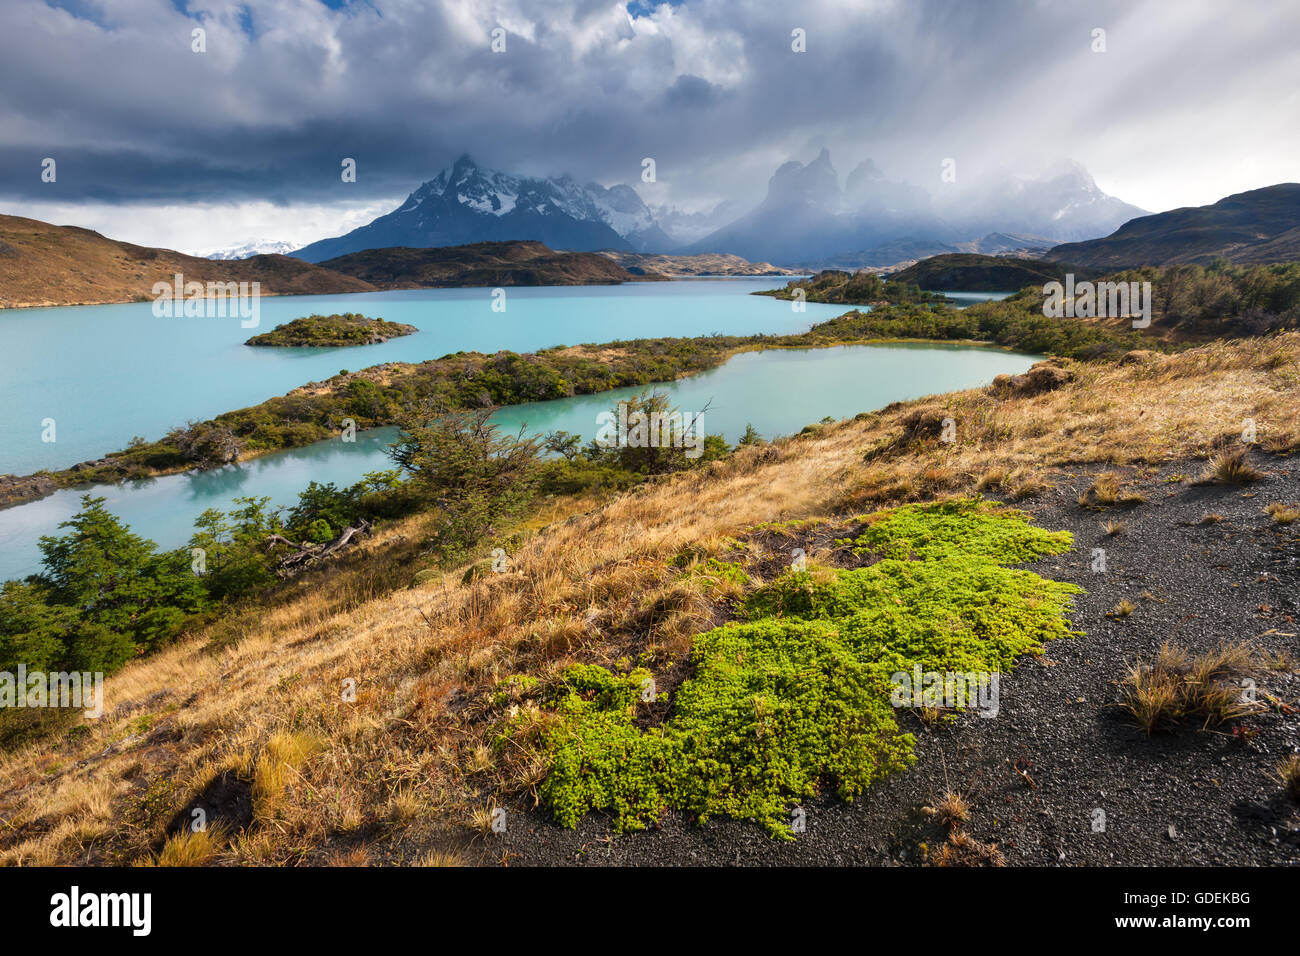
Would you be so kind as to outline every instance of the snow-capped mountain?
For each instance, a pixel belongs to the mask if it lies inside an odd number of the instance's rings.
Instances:
[[[649,208],[662,231],[676,244],[683,245],[694,242],[707,236],[736,218],[742,211],[732,200],[725,200],[706,211],[687,212],[668,205],[654,205]]]
[[[928,190],[919,186],[887,179],[869,158],[858,164],[846,177],[843,189],[827,149],[810,162],[787,161],[772,175],[764,201],[751,212],[686,246],[686,253],[729,253],[782,265],[803,264],[851,258],[904,241],[918,246],[966,243],[997,232],[1049,241],[1106,235],[1144,211],[1102,192],[1082,166],[1066,160],[1036,179],[1001,174],[979,178],[958,187]]]
[[[293,253],[313,263],[365,249],[394,246],[431,247],[520,239],[538,240],[555,249],[574,250],[664,251],[672,245],[634,189],[622,184],[607,188],[594,184],[582,185],[567,175],[533,179],[481,167],[464,154],[454,164],[417,188],[396,210],[340,237],[315,242]]]
[[[787,161],[772,175],[764,201],[741,216],[735,203],[723,203],[707,213],[683,213],[669,207],[649,208],[631,185],[581,184],[570,176],[526,177],[482,167],[466,154],[416,189],[396,210],[340,237],[321,240],[290,253],[315,263],[366,249],[396,246],[441,247],[488,241],[534,239],[558,250],[732,254],[782,265],[827,261],[848,255],[859,257],[899,242],[957,246],[997,232],[1055,242],[1106,235],[1144,211],[1101,192],[1083,166],[1065,161],[1038,178],[996,174],[931,189],[888,179],[869,158],[861,161],[841,180],[826,149],[810,162]],[[271,249],[249,246],[244,255]]]
[[[207,254],[205,258],[216,260],[239,260],[262,254],[290,254],[296,247],[295,243],[284,241],[264,241],[250,240],[240,245]]]
[[[1019,176],[1006,172],[949,190],[940,191],[936,198],[936,210],[953,228],[1035,235],[1062,242],[1074,241],[1108,235],[1127,221],[1147,214],[1145,210],[1109,195],[1100,189],[1087,169],[1075,161],[1062,159],[1035,177]]]

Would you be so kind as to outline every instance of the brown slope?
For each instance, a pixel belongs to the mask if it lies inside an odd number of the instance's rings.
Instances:
[[[1055,263],[1019,258],[999,257],[976,254],[959,253],[939,255],[927,258],[891,275],[895,281],[912,283],[922,289],[956,291],[1000,291],[1015,290],[1063,278],[1065,269]]]
[[[186,255],[172,250],[140,246],[111,239],[91,230],[73,226],[57,226],[28,218],[0,215],[0,308],[110,303],[151,299],[154,282],[171,282],[178,272],[186,281],[261,282],[261,294],[274,295],[341,293],[373,291],[374,287],[362,280],[283,255],[262,255],[243,260],[219,261]]]
[[[588,252],[557,252],[537,241],[521,240],[502,242],[486,242],[448,247],[424,248],[398,247],[370,249],[327,260],[321,266],[360,278],[381,288],[470,287],[482,286],[611,284],[639,280],[607,256]]]
[[[1132,220],[1105,238],[1056,246],[1044,254],[1043,259],[1105,270],[1151,265],[1169,265],[1179,263],[1206,264],[1220,257],[1236,263],[1284,262],[1300,259],[1300,183],[1285,183],[1233,195],[1207,206],[1181,208]]]

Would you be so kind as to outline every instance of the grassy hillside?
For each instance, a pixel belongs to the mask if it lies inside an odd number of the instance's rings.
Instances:
[[[537,241],[510,241],[506,242],[486,242],[443,248],[386,248],[365,250],[324,261],[322,266],[357,278],[381,288],[468,287],[489,287],[519,285],[558,285],[615,284],[638,279],[609,257],[592,252],[556,252]]]
[[[68,226],[56,226],[35,220],[0,214],[0,308],[92,304],[149,300],[156,282],[172,283],[174,274],[181,273],[186,281],[261,282],[261,294],[274,295],[343,293],[373,291],[375,287],[359,279],[282,255],[261,255],[238,261],[216,261],[109,239],[91,230]]]
[[[1207,458],[1238,443],[1245,418],[1260,423],[1258,455],[1300,450],[1300,334],[1286,333],[1238,343],[1217,342],[1175,354],[1071,364],[1050,390],[1036,392],[1007,383],[899,404],[781,441],[746,445],[707,466],[664,476],[626,492],[542,499],[530,514],[481,541],[481,555],[500,547],[509,561],[495,572],[485,564],[441,564],[428,547],[426,515],[391,524],[339,563],[293,580],[274,600],[251,603],[108,679],[106,714],[0,756],[0,863],[393,863],[504,862],[511,844],[492,834],[493,809],[508,808],[513,833],[581,820],[587,806],[606,805],[631,819],[657,819],[654,801],[634,805],[601,783],[618,738],[696,742],[810,756],[845,798],[881,782],[848,775],[878,765],[892,777],[907,757],[894,733],[854,742],[855,714],[879,714],[881,687],[854,663],[854,632],[839,628],[873,592],[893,594],[881,608],[927,610],[927,561],[959,561],[966,570],[940,575],[949,623],[1002,620],[977,609],[978,577],[1070,543],[1061,535],[982,517],[967,500],[980,493],[1006,497],[1029,509],[1060,498],[1057,483],[1090,464],[1112,469]],[[681,763],[647,763],[648,779],[671,805],[778,822],[820,782],[745,761],[699,762],[702,775],[672,776]],[[1020,637],[1059,637],[1061,598],[1049,563],[1038,575],[1016,571],[1026,601]],[[789,636],[807,631],[806,657],[773,654],[765,636],[777,625]],[[194,806],[206,807],[215,826],[202,835],[181,832]],[[884,512],[905,502],[954,501],[946,510]],[[977,655],[995,650],[977,628],[961,631]],[[805,571],[788,568],[793,543],[808,550]],[[884,758],[879,765],[856,759],[861,744]],[[588,740],[589,763],[571,757],[577,740]],[[1019,642],[1002,647],[1011,658],[1033,647]],[[1193,493],[1176,474],[1168,494]],[[945,418],[955,422],[955,441],[943,441]],[[1078,701],[1072,707],[1105,708],[1106,700]],[[1249,504],[1258,512],[1271,500],[1266,492]],[[658,691],[643,698],[648,672]]]
[[[1300,261],[1300,183],[1284,183],[1227,197],[1213,204],[1200,207],[1186,207],[1131,220],[1106,238],[1056,246],[1043,256],[1054,261],[1103,271],[1141,266],[1164,266],[1179,263],[1208,265],[1217,259],[1243,265]]]

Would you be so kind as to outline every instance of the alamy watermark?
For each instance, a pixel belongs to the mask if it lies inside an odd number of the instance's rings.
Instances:
[[[1143,329],[1150,326],[1152,310],[1152,286],[1150,282],[1076,282],[1073,273],[1066,275],[1064,284],[1053,280],[1043,285],[1044,302],[1042,310],[1044,316],[1050,318],[1133,318],[1132,328]]]
[[[82,709],[86,718],[99,718],[103,713],[103,688],[104,674],[100,672],[66,672],[50,673],[39,671],[28,672],[25,664],[19,664],[17,673],[6,671],[0,672],[0,708],[69,708]]]
[[[155,317],[163,318],[240,317],[242,328],[256,328],[260,322],[260,282],[184,281],[183,274],[174,274],[172,283],[161,281],[155,283],[151,289],[154,299],[152,310]]]
[[[963,709],[969,706],[978,712],[981,717],[996,717],[999,711],[1000,676],[998,672],[923,671],[918,663],[910,673],[899,671],[891,675],[891,704],[896,708],[936,708]]]

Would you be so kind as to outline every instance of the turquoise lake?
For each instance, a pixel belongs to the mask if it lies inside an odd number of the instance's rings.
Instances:
[[[174,426],[255,404],[309,382],[389,361],[419,362],[459,351],[535,350],[540,348],[644,337],[798,332],[848,311],[846,306],[806,303],[806,312],[796,313],[789,302],[748,294],[784,284],[775,278],[630,283],[622,286],[512,287],[506,290],[505,312],[493,312],[490,288],[415,290],[328,296],[261,297],[259,327],[245,329],[238,318],[157,318],[148,303],[0,311],[0,351],[5,367],[0,393],[0,474],[56,470],[124,448],[134,435],[156,440]],[[421,331],[377,345],[342,349],[257,348],[244,345],[249,336],[304,315],[355,312],[416,326]],[[55,442],[41,441],[46,418],[55,422]]]
[[[533,349],[550,345],[646,336],[799,331],[844,311],[846,307],[809,304],[805,313],[794,313],[787,302],[748,295],[751,290],[773,287],[769,280],[701,280],[608,287],[509,289],[507,313],[491,313],[489,290],[443,290],[262,300],[262,328],[312,312],[359,311],[417,325],[422,333],[363,349],[258,350],[240,345],[251,332],[230,319],[156,320],[145,305],[35,310],[0,316],[0,344],[13,349],[15,327],[44,350],[71,349],[79,338],[98,344],[75,353],[93,388],[83,392],[72,370],[51,371],[42,391],[65,401],[69,421],[80,421],[99,434],[126,437],[97,439],[93,449],[65,457],[65,420],[40,410],[33,394],[15,395],[38,421],[56,417],[60,467],[125,444],[132,434],[157,435],[174,423],[246,405],[338,371],[393,360],[418,361],[463,349]],[[705,411],[702,428],[735,443],[750,422],[767,438],[792,433],[827,416],[842,418],[896,401],[988,383],[996,374],[1021,372],[1038,358],[1004,350],[940,345],[892,344],[744,353],[703,374],[659,387],[685,412]],[[187,542],[195,516],[210,507],[228,508],[233,498],[246,495],[269,496],[276,505],[289,505],[311,480],[349,485],[367,471],[392,467],[384,452],[396,429],[361,431],[353,443],[332,439],[215,471],[175,475],[122,485],[63,490],[41,500],[0,510],[0,580],[24,576],[39,568],[37,539],[76,513],[82,493],[99,494],[132,529],[169,549]],[[594,438],[599,413],[642,389],[623,390],[501,409],[494,418],[502,428],[540,433],[559,429]],[[192,349],[209,357],[195,369],[178,358],[169,364],[147,349],[138,327],[179,320]],[[3,422],[11,455],[17,444],[34,444],[7,414]],[[39,371],[24,360],[16,369],[34,391]],[[0,470],[24,474],[40,466],[5,460]],[[187,411],[178,417],[170,396],[182,394]],[[36,313],[46,314],[45,336],[36,336]],[[109,365],[93,361],[91,352],[114,355]],[[6,400],[15,387],[7,379],[0,392]]]

